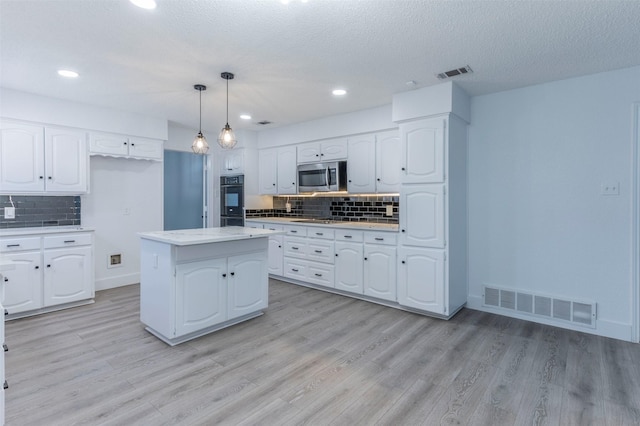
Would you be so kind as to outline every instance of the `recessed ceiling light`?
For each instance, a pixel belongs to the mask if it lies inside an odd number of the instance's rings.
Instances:
[[[130,2],[137,6],[141,8],[150,10],[155,9],[157,5],[155,0],[130,0]]]
[[[241,113],[240,118],[246,120],[250,120],[252,118],[251,115],[247,114],[242,114]]]
[[[57,71],[58,75],[69,78],[76,78],[80,75],[77,72],[69,70],[63,69],[61,69]]]
[[[334,89],[332,92],[333,95],[337,96],[341,96],[346,95],[347,91],[343,89]]]

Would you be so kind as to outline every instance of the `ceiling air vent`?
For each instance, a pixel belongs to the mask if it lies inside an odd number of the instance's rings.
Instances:
[[[474,71],[469,67],[471,66],[466,65],[468,66],[447,71],[437,74],[437,78],[442,80],[443,79],[451,78],[459,75],[464,74],[472,73]]]
[[[259,121],[258,124],[263,125],[267,125],[273,123],[267,120],[262,120],[264,121]]]

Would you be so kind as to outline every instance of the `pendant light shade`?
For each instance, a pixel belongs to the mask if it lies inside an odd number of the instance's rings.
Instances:
[[[223,79],[227,80],[227,120],[226,124],[222,129],[218,137],[218,142],[220,146],[224,149],[230,149],[234,148],[237,143],[237,141],[234,133],[228,122],[228,84],[229,80],[234,78],[234,74],[228,72],[224,72],[220,75]]]
[[[202,133],[201,124],[201,119],[202,115],[201,108],[201,99],[202,91],[206,90],[206,86],[199,84],[194,85],[194,89],[200,91],[200,112],[199,131],[194,140],[192,144],[192,151],[197,154],[206,154],[209,148],[209,146],[206,139]]]

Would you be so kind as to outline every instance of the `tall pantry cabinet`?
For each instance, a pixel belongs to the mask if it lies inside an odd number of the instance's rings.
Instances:
[[[451,83],[441,85],[395,95],[393,105],[394,121],[399,123],[402,150],[400,200],[400,227],[398,257],[398,303],[408,308],[427,312],[445,318],[451,317],[466,303],[467,293],[467,133],[469,104],[468,96]]]

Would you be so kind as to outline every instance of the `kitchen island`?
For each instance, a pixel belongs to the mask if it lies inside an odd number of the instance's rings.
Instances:
[[[280,231],[239,227],[225,227],[139,233],[141,245],[140,318],[147,331],[172,346],[261,315],[268,304],[268,278],[267,261],[268,237]]]

